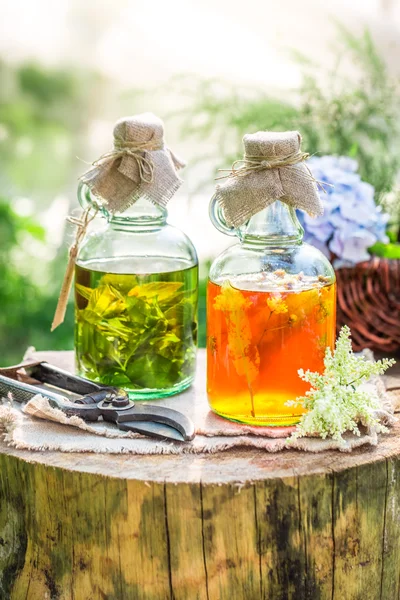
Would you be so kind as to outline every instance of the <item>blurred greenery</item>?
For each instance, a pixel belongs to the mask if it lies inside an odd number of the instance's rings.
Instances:
[[[24,194],[42,204],[54,198],[54,193],[70,185],[69,179],[76,163],[76,147],[81,137],[85,135],[87,124],[86,93],[91,77],[75,71],[63,70],[47,70],[35,64],[27,64],[14,68],[0,61],[0,178],[2,186],[2,193],[11,197]]]
[[[51,335],[50,328],[55,306],[56,297],[53,288],[48,294],[47,287],[41,286],[40,281],[33,281],[29,274],[24,272],[30,269],[19,268],[15,256],[16,248],[21,247],[22,237],[27,244],[37,240],[41,242],[45,242],[45,232],[36,222],[29,218],[18,216],[12,209],[9,203],[0,198],[0,236],[1,242],[0,265],[0,279],[3,283],[0,287],[0,305],[1,309],[0,328],[0,342],[1,364],[5,365],[15,363],[20,361],[24,352],[29,345],[34,343],[39,349],[64,349],[72,347],[72,335],[73,327],[72,310],[67,311],[65,326],[57,329]],[[33,260],[30,256],[24,257],[22,253],[21,259]]]
[[[0,61],[0,182],[1,186],[0,211],[0,282],[0,358],[2,366],[19,361],[30,344],[40,349],[65,349],[73,347],[73,328],[72,305],[68,308],[65,325],[50,335],[50,328],[65,266],[65,249],[60,238],[58,248],[50,248],[47,233],[40,223],[46,210],[57,195],[69,191],[71,182],[75,185],[76,148],[86,132],[87,112],[87,90],[91,80],[90,74],[81,74],[71,70],[48,70],[32,63],[14,67]],[[20,212],[21,198],[24,210]]]
[[[302,83],[299,89],[282,93],[282,97],[273,96],[258,90],[249,90],[216,80],[180,79],[174,83],[189,97],[189,105],[183,116],[181,127],[183,135],[204,139],[216,139],[216,154],[206,158],[214,167],[228,164],[242,155],[242,138],[245,133],[260,130],[299,130],[303,138],[303,148],[310,153],[344,155],[358,159],[360,176],[375,187],[377,202],[382,194],[391,191],[400,166],[400,99],[398,82],[392,80],[368,30],[359,36],[353,34],[341,25],[337,23],[338,41],[335,65],[328,72],[315,62],[293,51],[293,59],[300,64],[303,74]]]
[[[78,149],[84,145],[92,115],[90,100],[96,74],[67,69],[50,70],[34,64],[12,66],[0,61],[0,282],[0,362],[4,365],[19,361],[28,345],[34,345],[39,349],[68,349],[73,347],[73,306],[69,304],[65,324],[50,335],[50,327],[65,267],[66,247],[61,239],[56,246],[42,225],[47,210],[58,195],[70,196],[75,191]],[[385,195],[384,206],[390,210],[396,230],[391,229],[391,241],[397,241],[400,216],[398,192],[393,192],[400,165],[400,103],[397,82],[392,80],[368,32],[357,37],[338,24],[337,61],[329,73],[307,57],[293,53],[293,58],[302,66],[303,78],[300,88],[274,95],[214,80],[180,77],[169,85],[171,93],[188,98],[188,108],[178,113],[183,136],[206,140],[212,151],[206,156],[193,157],[192,164],[206,161],[210,170],[227,165],[241,155],[243,134],[247,131],[297,129],[303,134],[305,149],[312,153],[348,155],[358,160],[362,177],[375,186],[377,202]],[[206,280],[203,276],[200,282],[199,317],[199,342],[205,346]],[[20,211],[21,199],[28,198],[33,211]],[[388,250],[397,257],[398,247],[393,243]],[[376,253],[385,253],[387,249],[378,247]]]

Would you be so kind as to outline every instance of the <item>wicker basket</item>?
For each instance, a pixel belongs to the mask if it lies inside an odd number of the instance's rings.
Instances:
[[[400,349],[400,260],[375,258],[351,268],[338,269],[336,273],[338,294],[337,311],[337,325],[338,331],[342,325],[347,324],[351,328],[354,350],[358,351],[368,347],[375,350],[392,353]]]

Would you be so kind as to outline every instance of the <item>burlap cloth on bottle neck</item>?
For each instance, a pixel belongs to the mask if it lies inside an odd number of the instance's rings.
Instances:
[[[192,418],[196,429],[196,437],[192,442],[181,444],[150,439],[133,433],[122,432],[111,424],[102,422],[94,423],[86,423],[77,417],[67,418],[63,412],[49,408],[46,401],[37,396],[33,404],[32,415],[22,411],[23,406],[16,402],[11,404],[7,398],[0,407],[0,433],[8,444],[16,448],[37,451],[48,450],[66,452],[126,453],[143,455],[152,454],[189,454],[216,453],[233,448],[246,447],[262,449],[269,452],[277,452],[289,447],[305,451],[318,452],[334,449],[349,451],[363,445],[377,445],[379,437],[376,432],[364,429],[360,438],[350,433],[346,435],[346,444],[342,447],[332,440],[324,440],[317,438],[305,438],[297,440],[288,447],[287,438],[294,428],[253,427],[234,423],[219,417],[209,410],[205,388],[205,351],[199,351],[196,381],[191,389],[177,396],[162,400],[151,402],[179,410]],[[382,379],[376,378],[367,385],[370,391],[378,395],[381,406],[379,413],[382,422],[389,426],[394,422],[392,398],[386,393]],[[67,370],[73,370],[73,352],[50,353],[46,352],[34,352],[30,349],[25,358],[31,360],[47,360]]]
[[[298,131],[280,132],[261,131],[254,134],[246,134],[243,139],[245,153],[243,159],[235,161],[230,169],[219,171],[229,173],[217,178],[225,181],[216,186],[216,197],[223,210],[225,219],[228,225],[237,228],[258,212],[262,210],[277,200],[281,200],[290,206],[301,209],[312,216],[318,216],[323,214],[323,208],[318,191],[318,182],[315,180],[305,162],[309,155],[301,150],[301,135]]]
[[[182,179],[177,175],[177,171],[186,165],[165,145],[163,121],[152,113],[144,113],[135,116],[122,118],[115,124],[113,133],[114,139],[114,148],[97,159],[89,170],[80,177],[81,181],[87,184],[98,200],[100,205],[105,205],[108,211],[113,213],[125,211],[128,207],[142,197],[146,198],[155,204],[164,207],[183,183]]]

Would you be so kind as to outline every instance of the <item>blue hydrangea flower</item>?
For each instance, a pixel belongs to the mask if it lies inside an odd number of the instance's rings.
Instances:
[[[335,255],[334,266],[338,268],[342,266],[350,266],[369,259],[368,248],[379,241],[385,243],[389,242],[386,231],[389,216],[382,212],[381,207],[376,206],[374,199],[374,189],[370,184],[363,182],[357,172],[358,166],[356,161],[348,157],[321,156],[311,158],[308,164],[315,178],[321,182],[329,185],[325,186],[326,193],[320,192],[325,211],[322,216],[314,219],[303,213],[299,214],[303,226],[305,230],[305,241],[317,247],[327,256]]]

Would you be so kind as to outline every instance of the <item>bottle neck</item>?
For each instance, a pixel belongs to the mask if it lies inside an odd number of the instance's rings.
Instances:
[[[112,228],[129,230],[142,231],[156,230],[166,225],[167,216],[168,214],[166,209],[156,205],[144,198],[140,198],[131,206],[121,214],[112,214],[108,213],[106,216],[109,223]]]
[[[301,244],[304,235],[304,231],[298,219],[294,208],[290,207],[285,203],[278,200],[259,212],[250,219],[247,224],[239,228],[239,237],[243,245],[267,247],[282,247]]]
[[[80,182],[78,189],[78,199],[83,209],[90,207],[95,208],[105,217],[112,228],[140,231],[156,230],[166,225],[166,222],[168,214],[165,208],[157,206],[145,197],[140,198],[126,210],[122,213],[113,214],[108,211],[106,205],[100,205],[92,194],[88,186]]]

